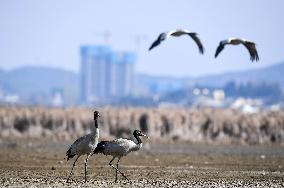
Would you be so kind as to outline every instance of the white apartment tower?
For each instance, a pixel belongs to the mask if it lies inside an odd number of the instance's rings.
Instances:
[[[131,94],[132,85],[133,85],[134,64],[136,60],[136,55],[132,52],[113,52],[109,46],[82,46],[80,51],[81,55],[81,101],[85,103],[100,102],[114,98],[126,96]]]

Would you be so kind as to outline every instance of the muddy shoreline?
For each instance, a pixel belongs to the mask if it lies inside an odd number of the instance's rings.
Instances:
[[[88,170],[88,184],[83,182],[84,173],[83,166],[84,157],[78,160],[78,164],[75,168],[75,173],[70,183],[65,182],[73,161],[68,161],[64,160],[67,145],[60,143],[52,143],[45,145],[34,143],[25,143],[15,146],[11,142],[9,146],[8,144],[0,144],[0,186],[3,187],[159,187],[187,187],[191,186],[198,187],[271,187],[284,187],[284,162],[283,147],[278,146],[274,147],[264,146],[241,146],[234,150],[227,145],[191,145],[183,146],[179,148],[175,145],[159,145],[151,146],[150,149],[145,148],[141,151],[133,153],[121,160],[122,169],[132,182],[132,184],[128,183],[120,177],[119,183],[114,183],[114,173],[107,164],[112,157],[106,157],[102,155],[97,155],[90,158],[90,162]],[[185,152],[174,152],[181,149]]]

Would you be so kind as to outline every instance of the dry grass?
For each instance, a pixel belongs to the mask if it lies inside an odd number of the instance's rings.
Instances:
[[[228,144],[232,143],[243,144],[278,144],[282,145],[284,142],[284,112],[277,112],[265,111],[255,114],[244,114],[234,110],[226,109],[205,109],[183,108],[122,108],[107,107],[98,109],[102,115],[100,119],[101,138],[129,137],[134,129],[139,129],[149,134],[152,142],[187,142],[210,143],[224,143]],[[74,139],[90,131],[90,127],[93,123],[92,118],[93,118],[92,109],[82,108],[66,108],[62,109],[58,108],[26,107],[6,107],[2,106],[0,109],[0,139],[14,138],[37,139],[64,140],[69,140]]]

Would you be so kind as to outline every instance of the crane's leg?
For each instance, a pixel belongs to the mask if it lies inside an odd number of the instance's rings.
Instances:
[[[87,166],[88,158],[89,158],[91,154],[88,154],[86,159],[85,162],[85,184],[87,181]]]
[[[116,170],[116,174],[118,171],[124,178],[130,182],[132,182],[124,175],[125,174],[121,172],[118,168],[118,164],[117,162],[117,167],[113,166],[112,163],[113,161],[116,157],[117,156],[113,157],[111,161],[110,160],[109,164],[112,168]],[[116,182],[117,180],[117,174],[116,176]],[[118,163],[120,159],[121,158],[119,158]]]
[[[116,166],[116,177],[115,182],[117,182],[118,178],[117,179],[118,171],[118,165],[120,158],[119,156]]]
[[[119,162],[121,158],[122,157],[118,157],[118,158],[116,166],[117,170],[116,171],[116,178],[115,182],[117,182],[117,178],[118,168]],[[129,181],[129,180],[128,179],[128,181]]]
[[[110,166],[116,170],[116,173],[117,173],[117,170],[112,164],[113,160],[117,157],[114,156],[109,163]],[[117,180],[117,174],[116,175],[116,178],[115,183]]]
[[[68,177],[66,182],[68,182],[73,172],[73,170],[75,166],[76,162],[80,156],[81,155],[78,155],[73,164],[71,171],[69,175],[69,177]]]

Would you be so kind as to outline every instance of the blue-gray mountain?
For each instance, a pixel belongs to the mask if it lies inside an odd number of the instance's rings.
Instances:
[[[79,77],[77,73],[75,73],[56,68],[41,67],[33,66],[27,66],[8,71],[0,71],[0,87],[4,92],[11,93],[16,93],[24,97],[29,97],[33,95],[47,95],[58,90],[66,90],[72,92],[78,93],[79,89]]]
[[[26,67],[19,68],[9,71],[0,70],[0,90],[10,93],[17,93],[22,96],[45,95],[57,90],[62,90],[74,96],[79,96],[79,83],[80,75],[77,73],[56,68],[29,66]],[[235,72],[220,74],[198,77],[199,78],[183,77],[184,78],[161,76],[153,76],[142,74],[137,74],[136,76],[134,89],[139,91],[148,90],[154,87],[164,85],[176,87],[177,86],[183,87],[184,86],[203,85],[211,87],[222,87],[227,83],[233,81],[238,84],[247,82],[256,83],[266,82],[267,83],[276,83],[284,90],[284,79],[283,75],[284,69],[284,63],[280,63],[275,65],[259,69],[250,70],[242,72]]]
[[[284,62],[263,68],[255,69],[239,72],[229,72],[221,74],[209,75],[194,78],[192,77],[186,77],[180,78],[167,76],[161,77],[142,74],[138,74],[136,78],[136,83],[140,86],[138,87],[143,87],[158,84],[163,85],[167,84],[170,85],[174,83],[179,83],[183,85],[191,86],[198,85],[202,85],[212,87],[222,87],[229,82],[233,81],[238,84],[250,82],[253,83],[262,83],[262,82],[279,84],[283,91],[284,89],[284,79],[283,75],[284,71]]]
[[[233,72],[215,75],[206,76],[195,79],[195,81],[199,83],[203,83],[212,86],[223,86],[227,83],[231,81],[233,81],[237,83],[247,83],[245,82],[258,83],[262,82],[271,83],[278,83],[283,90],[284,88],[284,79],[283,75],[284,67],[284,62],[282,63],[281,63],[270,66],[263,68],[251,70],[240,72]]]

